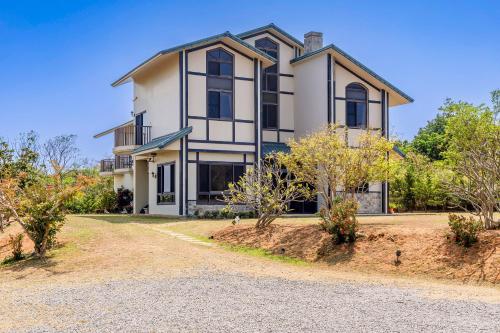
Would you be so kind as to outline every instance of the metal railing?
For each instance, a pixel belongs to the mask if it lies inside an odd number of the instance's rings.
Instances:
[[[122,127],[115,130],[114,134],[115,142],[114,141],[115,147],[122,146],[143,145],[151,141],[151,126],[125,126],[127,127]]]
[[[116,155],[115,158],[115,169],[128,169],[132,168],[133,164],[133,160],[131,156],[129,155]]]
[[[104,159],[100,161],[100,172],[113,172],[114,168],[114,164],[115,160],[111,159]]]

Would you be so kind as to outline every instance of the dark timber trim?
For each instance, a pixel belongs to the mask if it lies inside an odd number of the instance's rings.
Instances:
[[[280,127],[279,131],[284,132],[294,133],[295,131],[292,129],[281,129]]]
[[[183,162],[184,142],[184,138],[180,139],[179,161],[179,186],[179,215],[183,216],[183,210],[184,212],[183,205],[184,201],[183,192]],[[183,81],[183,74],[184,76],[183,67],[183,63],[184,57],[183,51],[179,51],[179,81],[180,85],[179,94],[180,109],[179,130],[183,129],[183,102],[184,98]]]
[[[250,151],[238,151],[215,149],[214,150],[208,149],[197,149],[193,148],[188,151],[189,152],[208,153],[216,153],[235,154],[251,154],[254,152]]]
[[[189,103],[189,98],[188,100],[189,92],[189,86],[188,82],[189,76],[187,75],[188,69],[188,54],[184,52],[185,61],[184,59],[185,72],[185,96],[184,125],[183,127],[188,125]],[[188,198],[189,190],[189,183],[188,164],[184,162],[184,173],[186,177],[184,184],[185,188],[185,195],[186,201]],[[185,144],[184,151],[185,159],[188,159],[188,153],[189,133],[184,139]],[[187,202],[183,202],[184,213],[187,217],[188,213],[188,209]]]
[[[280,94],[294,95],[294,92],[284,91],[279,91]]]
[[[293,74],[279,73],[279,76],[286,77],[288,77],[293,78],[294,76]]]
[[[259,128],[258,115],[258,97],[259,91],[258,86],[259,82],[258,69],[258,60],[254,58],[254,126],[254,135],[255,151],[254,155],[257,160],[258,155],[258,132]],[[256,163],[258,161],[256,160],[255,160]]]
[[[253,81],[253,78],[241,77],[237,76],[233,77],[237,80],[249,81]]]
[[[234,52],[239,54],[244,57],[250,60],[254,60],[251,57],[243,53],[232,47],[221,41],[218,41],[216,42],[204,45],[191,49],[185,52],[189,53],[203,49],[218,45],[222,45],[226,47]]]
[[[270,31],[268,30],[264,30],[250,35],[245,36],[242,38],[243,40],[258,36],[262,35],[266,33],[275,38],[279,41],[283,43],[289,47],[293,49],[295,47],[289,43],[285,41],[281,38]]]
[[[332,84],[332,77],[331,73],[332,69],[332,59],[331,54],[327,54],[327,120],[328,124],[332,124],[332,114],[331,116],[332,110],[332,98],[331,94]]]
[[[209,140],[193,139],[189,139],[189,142],[195,143],[199,143],[218,144],[222,144],[241,145],[248,145],[250,146],[254,144],[254,142],[245,142],[229,141],[225,141]]]

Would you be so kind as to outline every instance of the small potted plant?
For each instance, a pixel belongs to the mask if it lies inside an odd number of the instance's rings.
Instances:
[[[389,213],[392,214],[396,213],[397,211],[397,207],[396,205],[391,203],[390,205],[389,203]]]

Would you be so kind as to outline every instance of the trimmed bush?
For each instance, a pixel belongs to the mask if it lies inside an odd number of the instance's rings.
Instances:
[[[332,235],[333,242],[337,244],[354,242],[356,239],[356,233],[358,229],[358,223],[355,216],[358,209],[358,204],[356,200],[350,199],[343,200],[339,197],[337,197],[332,204],[332,206],[329,210],[323,207],[321,209],[319,214],[321,219],[320,226],[326,231]]]
[[[469,247],[476,242],[477,242],[478,238],[479,232],[483,230],[483,225],[481,221],[473,218],[472,216],[468,217],[462,215],[454,214],[450,214],[448,218],[449,222],[448,223],[455,238],[455,242],[465,247]]]

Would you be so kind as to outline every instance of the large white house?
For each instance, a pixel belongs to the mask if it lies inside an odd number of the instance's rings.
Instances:
[[[133,83],[133,120],[94,136],[99,137],[114,133],[114,159],[101,161],[101,173],[114,176],[115,188],[123,186],[134,191],[134,213],[140,213],[146,206],[149,214],[190,215],[199,210],[222,208],[219,198],[229,182],[236,180],[250,166],[268,153],[287,149],[287,141],[311,132],[330,123],[348,127],[351,141],[363,130],[378,130],[388,137],[390,107],[413,102],[413,99],[332,43],[323,47],[322,33],[314,32],[305,34],[303,43],[275,25],[270,25],[235,35],[228,32],[164,50],[159,52],[112,83],[113,88],[128,82]],[[387,213],[388,191],[387,184],[370,184],[362,190],[361,212]],[[312,213],[317,211],[317,202],[298,202],[293,205],[294,213]]]

